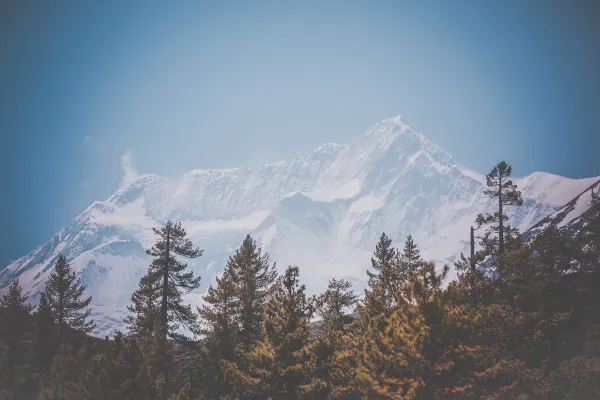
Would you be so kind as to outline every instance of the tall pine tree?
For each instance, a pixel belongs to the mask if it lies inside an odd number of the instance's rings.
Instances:
[[[248,353],[255,344],[263,338],[262,327],[265,303],[273,284],[278,277],[274,264],[270,264],[268,255],[262,251],[248,234],[240,246],[228,260],[222,276],[218,278],[216,288],[210,287],[204,300],[207,304],[198,310],[204,325],[201,332],[207,355],[206,366],[201,373],[206,382],[205,389],[213,396],[223,396],[230,392],[231,388],[224,380],[219,364],[220,360],[238,363],[238,367],[244,370]]]
[[[365,289],[365,296],[363,302],[365,307],[362,308],[363,311],[367,310],[374,315],[380,315],[391,307],[392,295],[395,290],[395,284],[399,278],[397,266],[397,251],[392,245],[391,239],[384,232],[377,244],[371,261],[373,272],[367,270],[368,280],[368,289]]]
[[[203,251],[198,248],[194,249],[191,242],[186,236],[186,232],[180,223],[173,223],[169,221],[160,229],[153,229],[158,238],[157,243],[146,253],[154,257],[147,274],[143,279],[143,288],[139,295],[149,302],[159,293],[158,319],[163,330],[161,334],[162,340],[167,340],[167,335],[178,340],[187,338],[178,331],[180,327],[195,333],[198,329],[196,315],[188,304],[184,306],[182,296],[200,286],[200,277],[195,277],[192,271],[185,272],[188,265],[178,260],[176,256],[192,259],[201,256]],[[139,322],[144,325],[144,321],[151,320],[154,310],[143,306],[138,314],[144,315]]]
[[[67,327],[83,333],[89,333],[95,328],[95,324],[93,320],[87,321],[91,311],[88,307],[91,301],[91,296],[83,300],[84,288],[80,280],[67,262],[64,256],[60,255],[55,265],[54,271],[50,275],[47,280],[44,295],[52,314],[52,318],[54,323],[62,327]]]
[[[321,318],[319,337],[312,341],[306,348],[308,362],[306,364],[307,382],[304,386],[304,393],[310,398],[321,399],[329,398],[335,387],[343,383],[344,379],[340,380],[334,373],[337,354],[344,350],[342,338],[345,331],[355,319],[349,312],[355,305],[357,301],[357,297],[351,289],[351,283],[344,280],[331,279],[325,292],[319,296],[317,303],[318,307],[316,312]]]
[[[239,322],[239,331],[238,338],[243,351],[248,351],[253,344],[262,338],[263,309],[270,290],[277,278],[276,264],[269,264],[269,256],[258,247],[254,239],[247,235],[241,245],[228,260],[226,269],[234,287],[235,295],[236,318]]]
[[[479,214],[476,221],[479,226],[486,224],[492,224],[492,230],[498,234],[498,254],[501,255],[505,252],[505,231],[504,223],[509,220],[504,210],[505,206],[521,206],[523,202],[520,191],[517,190],[517,187],[510,178],[512,173],[512,168],[504,160],[495,166],[490,173],[486,175],[486,183],[488,188],[483,192],[487,196],[497,200],[498,204],[498,211],[493,214]]]
[[[203,298],[205,305],[198,309],[202,325],[199,333],[204,336],[202,341],[206,351],[206,359],[199,373],[203,382],[204,393],[211,398],[217,398],[230,393],[231,389],[225,380],[219,365],[220,360],[236,361],[235,348],[238,342],[237,335],[239,327],[236,312],[236,306],[235,287],[230,275],[230,270],[226,268],[223,275],[217,279],[217,284],[215,288],[210,286],[207,293]]]
[[[414,273],[419,266],[419,264],[422,260],[418,247],[410,234],[405,241],[405,245],[402,253],[398,254],[398,267],[400,276],[400,280],[405,283],[409,280],[410,274]]]
[[[300,285],[298,279],[299,271],[297,267],[288,267],[284,276],[279,279],[265,307],[265,316],[263,324],[263,339],[255,345],[248,355],[247,360],[250,366],[247,372],[242,370],[237,364],[225,361],[221,363],[227,378],[235,388],[234,398],[255,399],[291,399],[300,397],[307,377],[304,372],[304,367],[306,360],[306,355],[303,350],[309,340],[309,321],[314,311],[314,306],[311,300],[306,297],[304,285]]]

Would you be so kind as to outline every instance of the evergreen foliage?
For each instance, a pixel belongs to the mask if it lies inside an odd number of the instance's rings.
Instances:
[[[238,332],[239,322],[237,318],[237,307],[235,286],[230,275],[230,270],[226,268],[222,277],[218,278],[216,288],[210,286],[207,293],[203,298],[206,304],[197,311],[203,323],[199,333],[204,336],[203,343],[205,349],[205,359],[203,365],[199,372],[200,378],[203,382],[205,392],[216,398],[231,393],[231,387],[225,380],[219,364],[221,360],[233,362],[237,360],[235,348],[238,343]]]
[[[152,394],[151,388],[145,365],[145,361],[135,339],[128,339],[119,334],[111,341],[106,340],[100,348],[97,355],[92,357],[81,374],[80,383],[80,398],[95,400],[111,399],[120,400],[141,400],[148,399]]]
[[[32,349],[31,344],[32,339],[29,328],[30,315],[33,308],[28,302],[28,296],[22,293],[22,289],[17,278],[8,288],[8,292],[0,298],[0,337],[3,338],[3,350],[4,356],[0,358],[0,388],[4,388],[16,394],[26,391],[25,385],[28,383],[27,368],[24,368],[29,361]]]
[[[48,374],[44,377],[40,397],[44,400],[73,400],[80,399],[82,390],[81,385],[82,371],[84,370],[85,358],[85,349],[77,348],[66,339],[62,341],[58,354],[54,357]]]
[[[216,288],[210,287],[204,298],[206,304],[198,310],[203,325],[200,334],[204,336],[205,360],[203,369],[199,373],[209,395],[223,396],[231,392],[232,386],[226,382],[219,364],[221,360],[235,362],[240,369],[245,370],[247,355],[257,341],[263,338],[262,327],[265,303],[277,278],[277,273],[274,264],[270,265],[268,255],[262,251],[248,234],[240,246],[228,260],[222,277],[218,278]]]
[[[356,305],[358,298],[353,292],[351,283],[343,279],[338,280],[333,277],[328,284],[327,290],[319,297],[318,302],[319,307],[316,312],[320,316],[324,326],[326,336],[342,330],[347,325],[353,321],[353,317],[348,312]]]
[[[476,221],[479,226],[491,224],[492,231],[496,234],[498,239],[497,246],[497,254],[502,255],[505,250],[505,243],[506,235],[504,223],[509,220],[504,210],[505,206],[521,206],[523,202],[520,191],[517,190],[517,187],[510,178],[512,173],[512,168],[504,160],[495,166],[490,173],[486,175],[486,183],[488,188],[484,192],[485,195],[498,201],[498,211],[493,214],[479,214]]]
[[[400,278],[397,268],[397,250],[393,248],[391,239],[383,232],[375,248],[374,255],[371,259],[371,264],[373,271],[367,270],[368,282],[368,288],[365,289],[364,302],[365,306],[361,311],[371,313],[367,316],[377,315],[381,315],[390,309],[393,299],[392,295],[396,290],[396,284]]]
[[[409,235],[406,240],[403,252],[398,254],[399,258],[399,270],[400,268],[402,278],[406,281],[409,278],[410,274],[416,271],[422,259],[420,255],[420,251],[414,241],[411,235]]]
[[[329,281],[327,290],[317,298],[317,306],[316,313],[322,319],[318,329],[318,335],[305,349],[307,361],[306,368],[307,382],[302,389],[309,398],[327,398],[332,395],[334,388],[342,382],[335,374],[336,356],[343,348],[342,339],[347,329],[354,321],[353,316],[348,313],[356,304],[358,298],[351,289],[351,283],[342,279],[338,280],[334,278]]]
[[[51,312],[53,322],[62,327],[67,327],[73,330],[85,333],[89,333],[95,328],[95,324],[93,320],[88,321],[91,311],[88,307],[91,301],[91,296],[83,300],[84,288],[80,280],[67,262],[64,256],[60,255],[56,263],[53,271],[48,278],[44,294],[47,303]]]
[[[238,340],[242,347],[242,351],[248,351],[254,343],[262,339],[263,308],[272,286],[278,277],[275,264],[269,265],[269,256],[257,247],[255,240],[247,235],[241,245],[229,259],[226,266],[231,282],[234,288],[236,320],[239,324]]]
[[[502,206],[518,202],[518,194],[504,196],[517,188],[510,183],[510,167],[500,165],[490,174],[491,190],[501,204],[479,249],[471,258],[461,254],[454,264],[458,279],[443,286],[449,269],[423,260],[413,239],[409,235],[401,252],[393,248],[391,240],[383,233],[375,249],[365,297],[359,301],[346,280],[330,279],[327,291],[316,297],[308,297],[297,267],[290,267],[278,278],[274,267],[249,235],[229,259],[215,286],[210,286],[197,315],[182,303],[181,295],[200,283],[174,256],[200,256],[200,250],[194,250],[179,224],[170,224],[156,232],[161,236],[151,253],[155,258],[132,299],[129,335],[100,340],[85,335],[91,325],[86,321],[90,299],[82,300],[83,287],[61,255],[35,313],[16,280],[0,300],[0,399],[142,399],[159,400],[242,399],[246,400],[281,399],[401,399],[418,400],[465,399],[594,399],[600,397],[600,267],[598,232],[600,213],[594,207],[584,214],[580,233],[548,227],[526,242],[509,226],[499,224],[504,218]],[[175,332],[181,325],[202,336],[196,341],[183,341]],[[487,273],[495,270],[502,235],[504,239],[501,274]],[[593,190],[592,201],[600,202],[600,189]],[[166,292],[167,327],[162,307]],[[163,291],[166,270],[167,292]]]
[[[157,243],[146,253],[154,257],[147,274],[140,283],[140,287],[134,296],[134,305],[131,309],[138,314],[133,320],[128,320],[129,324],[134,324],[137,329],[146,331],[154,317],[155,309],[149,306],[157,299],[159,325],[164,330],[159,334],[164,342],[169,337],[185,341],[186,337],[178,332],[181,327],[195,333],[198,329],[197,317],[189,305],[183,304],[182,295],[186,294],[200,286],[200,277],[195,277],[192,271],[185,272],[188,265],[178,260],[176,256],[192,259],[202,256],[203,251],[197,248],[193,248],[191,241],[186,238],[186,232],[180,223],[173,223],[169,221],[160,229],[152,229],[158,238]]]
[[[237,396],[250,399],[259,399],[276,398],[286,399],[298,398],[304,391],[303,386],[308,379],[304,371],[307,354],[303,351],[309,340],[309,321],[314,311],[313,303],[305,294],[305,287],[298,282],[299,272],[298,267],[288,267],[284,276],[280,278],[274,288],[271,296],[265,306],[265,315],[263,325],[263,339],[255,344],[252,350],[248,353],[247,360],[249,367],[247,372],[240,369],[237,364],[222,360],[221,364],[227,378],[234,386]]]
[[[57,333],[59,328],[54,325],[52,311],[46,297],[46,293],[41,293],[38,306],[33,316],[32,329],[34,337],[33,349],[34,355],[34,364],[42,376],[48,372],[54,356],[58,351],[60,344],[60,340]]]
[[[133,304],[127,307],[131,314],[125,317],[124,320],[130,335],[144,339],[149,339],[152,335],[154,331],[154,326],[160,311],[158,304],[161,297],[160,283],[157,280],[153,281],[149,275],[145,275],[140,280],[139,287],[133,294],[131,299]]]

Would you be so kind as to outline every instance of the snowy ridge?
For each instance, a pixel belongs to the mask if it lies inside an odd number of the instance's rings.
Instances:
[[[582,221],[588,213],[592,211],[592,190],[596,190],[600,185],[600,180],[596,178],[596,181],[582,192],[562,207],[537,223],[528,230],[525,234],[526,238],[533,236],[549,226],[553,226],[559,229],[575,233],[581,228]]]
[[[93,309],[98,325],[95,335],[113,334],[119,328],[131,295],[150,261],[143,250],[151,247],[155,239],[152,230],[168,220],[181,221],[194,244],[205,250],[204,256],[188,264],[204,280],[201,290],[188,296],[190,303],[199,304],[202,293],[221,271],[227,258],[247,234],[251,234],[282,270],[289,264],[300,265],[303,282],[311,292],[322,291],[330,277],[343,277],[354,282],[358,292],[364,287],[371,253],[381,233],[386,232],[399,247],[409,234],[414,237],[424,256],[442,266],[467,249],[469,229],[479,212],[494,212],[494,202],[482,195],[485,183],[484,176],[459,166],[449,155],[395,117],[377,123],[350,145],[324,144],[305,156],[252,168],[189,171],[179,177],[141,176],[106,200],[94,203],[46,243],[0,271],[0,292],[17,276],[36,301],[59,253],[63,253],[82,279],[93,299]],[[560,208],[600,178],[575,180],[544,173],[535,173],[515,180],[524,197],[525,205],[516,211],[509,210],[512,225],[524,231]]]

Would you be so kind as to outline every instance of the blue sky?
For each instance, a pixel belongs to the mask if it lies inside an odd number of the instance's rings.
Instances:
[[[3,194],[1,204],[7,237],[0,242],[0,265],[24,255],[59,230],[93,201],[106,199],[117,189],[123,175],[122,158],[128,149],[126,171],[176,175],[195,168],[230,167],[261,164],[305,153],[325,142],[348,143],[377,121],[401,114],[405,122],[454,156],[459,163],[485,174],[500,159],[506,159],[519,176],[540,170],[576,178],[600,175],[600,3],[593,1],[509,1],[499,2],[461,1],[375,1],[138,2],[93,4],[81,2],[4,2],[0,14],[0,145]]]

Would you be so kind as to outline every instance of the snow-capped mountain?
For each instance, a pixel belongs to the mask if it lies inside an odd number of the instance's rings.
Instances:
[[[354,281],[359,291],[363,287],[373,248],[381,233],[386,232],[400,247],[408,234],[414,237],[424,257],[440,264],[451,263],[456,256],[467,249],[469,230],[479,212],[494,212],[494,202],[483,195],[484,177],[460,166],[447,154],[395,117],[376,124],[350,145],[325,144],[307,155],[289,160],[257,167],[222,170],[195,170],[178,177],[141,176],[105,201],[94,203],[45,244],[0,271],[0,288],[6,287],[16,276],[36,300],[59,254],[63,254],[80,275],[92,300],[94,315],[98,325],[95,335],[110,334],[120,327],[131,295],[150,261],[144,250],[151,247],[155,240],[151,227],[158,227],[168,220],[181,221],[193,242],[205,250],[204,256],[189,264],[203,279],[203,289],[188,296],[188,302],[199,304],[202,293],[222,269],[227,258],[247,234],[251,234],[282,270],[288,264],[300,265],[302,278],[311,292],[322,291],[331,276],[342,277]],[[525,199],[523,207],[510,212],[512,225],[524,231],[560,208],[600,178],[575,180],[544,173],[535,173],[515,180]]]
[[[592,190],[597,190],[600,185],[600,180],[598,180],[558,210],[541,220],[524,233],[525,238],[534,236],[546,228],[552,226],[568,233],[575,234],[584,226],[586,219],[598,210],[598,206],[592,206]]]

